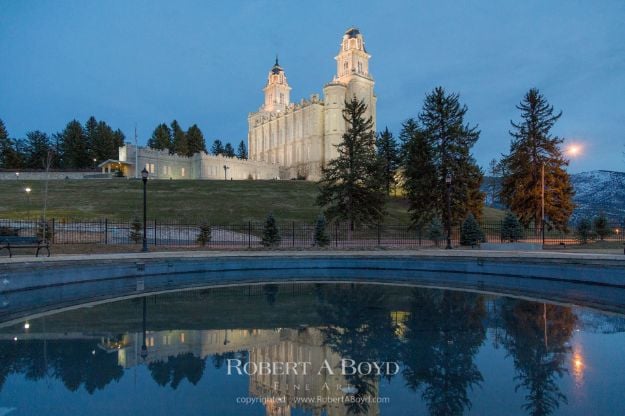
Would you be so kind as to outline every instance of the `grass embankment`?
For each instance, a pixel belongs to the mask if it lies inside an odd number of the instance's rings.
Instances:
[[[247,181],[153,180],[148,183],[148,217],[152,219],[196,222],[205,219],[214,224],[236,224],[249,221],[263,221],[270,211],[280,221],[314,221],[320,210],[315,204],[318,189],[316,183],[300,181]],[[49,182],[47,216],[51,218],[84,219],[99,219],[104,218],[125,220],[142,214],[142,183],[138,180],[115,179],[111,180],[57,180]],[[38,217],[42,214],[44,181],[15,180],[11,181],[0,181],[0,218],[21,219]],[[386,223],[402,224],[410,222],[407,211],[408,203],[404,198],[393,197],[388,201]],[[502,211],[486,207],[483,220],[488,221],[500,220]],[[30,196],[23,190],[31,187]]]

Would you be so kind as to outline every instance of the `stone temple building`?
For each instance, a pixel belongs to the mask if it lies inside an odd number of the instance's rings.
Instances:
[[[291,88],[287,80],[286,73],[277,60],[269,72],[267,82],[264,88],[264,101],[258,112],[248,114],[248,137],[249,161],[197,153],[190,157],[172,155],[167,151],[139,147],[128,144],[120,148],[118,160],[108,160],[99,164],[103,174],[119,171],[126,177],[140,177],[139,172],[145,167],[152,178],[169,179],[295,179],[320,180],[321,168],[337,156],[335,145],[340,143],[346,128],[342,113],[346,101],[354,97],[365,102],[375,127],[376,113],[376,97],[374,93],[374,82],[369,70],[369,56],[363,36],[357,28],[350,28],[344,33],[336,60],[337,70],[332,80],[323,87],[323,99],[316,93],[296,104],[290,101]]]
[[[297,104],[290,101],[290,87],[284,70],[279,64],[277,60],[269,72],[264,92],[264,101],[258,112],[248,114],[248,146],[250,159],[279,165],[281,179],[302,178],[316,180],[320,179],[321,167],[337,156],[335,145],[339,144],[345,129],[345,123],[342,116],[345,100],[350,100],[353,96],[365,101],[375,126],[376,114],[376,97],[374,93],[374,82],[369,70],[369,55],[366,49],[363,36],[357,28],[349,28],[343,36],[339,52],[336,58],[337,70],[331,82],[326,84],[323,89],[323,99],[317,94],[312,94],[309,100],[303,99]]]

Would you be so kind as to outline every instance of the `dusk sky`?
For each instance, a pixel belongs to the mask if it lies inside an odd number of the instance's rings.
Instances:
[[[291,97],[294,102],[320,92],[336,71],[335,61],[342,35],[349,26],[357,26],[363,34],[371,57],[370,70],[376,82],[378,129],[387,126],[397,135],[403,121],[418,114],[425,94],[438,85],[458,94],[468,107],[467,122],[480,125],[481,138],[472,151],[482,167],[509,150],[509,122],[520,118],[515,106],[530,87],[538,87],[556,109],[564,112],[553,133],[583,146],[583,154],[571,163],[570,172],[600,169],[625,170],[625,1],[397,1],[228,1],[22,1],[0,0],[0,116],[12,137],[23,137],[28,130],[59,131],[74,117],[83,123],[91,114],[122,130],[131,141],[136,122],[140,145],[145,143],[157,124],[177,119],[184,129],[197,122],[209,145],[216,137],[236,144],[247,136],[247,113],[258,109],[263,100],[262,89],[277,53],[292,88]]]

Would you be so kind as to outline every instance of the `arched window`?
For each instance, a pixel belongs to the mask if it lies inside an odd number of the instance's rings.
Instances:
[[[349,64],[346,60],[344,63],[344,74],[348,74],[349,66]]]

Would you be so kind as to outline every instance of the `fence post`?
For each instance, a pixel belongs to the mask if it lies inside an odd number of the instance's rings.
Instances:
[[[381,225],[378,221],[377,228],[377,242],[378,248],[381,244]]]
[[[338,247],[338,222],[339,221],[335,222],[335,247]]]
[[[51,238],[53,245],[55,242],[55,218],[52,218],[52,224],[51,229],[52,227],[51,234]],[[45,232],[44,234],[44,240],[45,238]]]
[[[544,218],[541,222],[542,244],[543,249],[545,245],[545,221]]]
[[[105,222],[104,237],[104,242],[106,246],[108,243],[108,218],[105,218]]]
[[[248,221],[248,248],[251,248],[251,221]]]
[[[156,247],[157,243],[157,222],[155,218],[154,220],[154,244]]]

